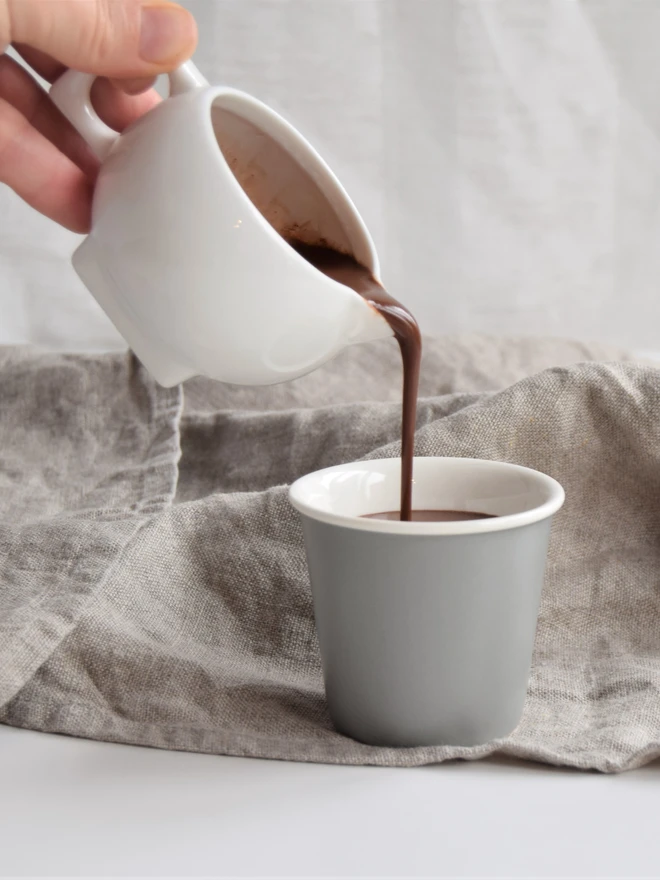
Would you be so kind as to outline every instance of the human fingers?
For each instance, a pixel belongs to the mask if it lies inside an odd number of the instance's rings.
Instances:
[[[140,94],[152,82],[151,78],[126,81],[127,89],[123,81],[98,78],[94,84],[92,91],[92,101],[97,112],[104,122],[119,132],[158,103],[160,99],[155,90]],[[22,44],[14,44],[15,49],[32,69],[45,80],[53,83],[66,69],[59,62],[47,55]]]
[[[22,198],[35,209],[75,232],[84,232],[89,230],[93,182],[75,163],[42,134],[12,105],[0,97],[0,182],[7,184]]]
[[[47,94],[22,66],[6,55],[1,55],[0,60],[0,97],[18,111],[27,121],[33,127],[52,143],[61,152],[77,165],[84,173],[93,178],[98,168],[98,160],[86,143],[50,100]]]
[[[116,86],[114,82],[104,78],[99,78],[94,82],[91,94],[92,102],[100,117],[113,129],[120,131],[140,117],[162,100],[153,88],[139,95],[130,95]]]
[[[124,79],[152,77],[177,67],[193,53],[198,38],[195,20],[189,12],[176,4],[162,0],[44,0],[0,0],[0,44],[12,42],[21,43],[49,56],[64,66],[108,77]]]

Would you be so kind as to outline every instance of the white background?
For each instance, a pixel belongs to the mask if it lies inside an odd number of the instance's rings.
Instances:
[[[644,350],[660,350],[660,1],[651,0],[187,0],[200,22],[200,47],[196,60],[210,81],[240,87],[271,103],[307,135],[336,170],[374,233],[388,285],[413,309],[427,333],[471,332],[545,334],[606,340]],[[496,761],[409,770],[319,767],[160,752],[72,740],[0,727],[0,870],[4,874],[214,874],[246,876],[660,876],[657,832],[659,765],[613,778]],[[0,342],[34,342],[62,348],[110,349],[122,343],[67,264],[78,238],[31,212],[8,190],[0,188]]]
[[[334,0],[185,0],[200,20],[199,66],[211,82],[230,84],[257,94],[297,124],[333,166],[367,220],[378,245],[386,282],[414,310],[427,333],[472,331],[559,335],[610,341],[643,350],[660,350],[660,246],[660,4],[655,0]],[[66,347],[102,348],[121,344],[67,264],[77,238],[33,214],[5,189],[0,189],[0,341],[31,341]]]

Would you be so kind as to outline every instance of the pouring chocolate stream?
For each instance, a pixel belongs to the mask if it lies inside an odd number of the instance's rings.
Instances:
[[[401,494],[400,511],[402,520],[410,520],[412,508],[413,465],[417,402],[421,357],[421,334],[417,322],[409,310],[389,294],[366,267],[357,262],[353,256],[322,245],[310,245],[293,239],[290,244],[306,260],[325,275],[354,290],[376,309],[391,327],[400,349],[403,369],[403,386],[401,452]]]

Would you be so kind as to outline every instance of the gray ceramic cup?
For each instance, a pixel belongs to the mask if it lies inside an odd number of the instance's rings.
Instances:
[[[463,510],[497,515],[491,519],[454,522],[407,522],[360,519],[362,515],[399,509],[399,458],[352,463],[315,472],[294,482],[289,497],[302,519],[328,705],[336,730],[364,743],[391,746],[453,745],[472,746],[508,735],[521,719],[529,675],[552,516],[564,503],[564,490],[555,480],[537,471],[505,463],[462,458],[415,458],[413,508]]]

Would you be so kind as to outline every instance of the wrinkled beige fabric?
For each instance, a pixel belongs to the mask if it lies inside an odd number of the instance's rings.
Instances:
[[[552,340],[502,340],[468,337],[426,342],[416,453],[504,459],[543,470],[558,479],[567,491],[567,503],[555,520],[528,696],[522,723],[509,738],[478,748],[387,749],[367,747],[335,733],[327,717],[300,526],[286,498],[286,483],[316,468],[354,459],[398,453],[400,371],[396,350],[390,343],[354,348],[313,375],[276,389],[236,389],[197,379],[187,384],[184,414],[180,389],[160,389],[133,359],[119,355],[63,356],[10,348],[0,352],[0,721],[11,725],[165,748],[321,762],[411,765],[498,752],[566,765],[612,771],[635,767],[660,755],[660,372],[609,349]]]

